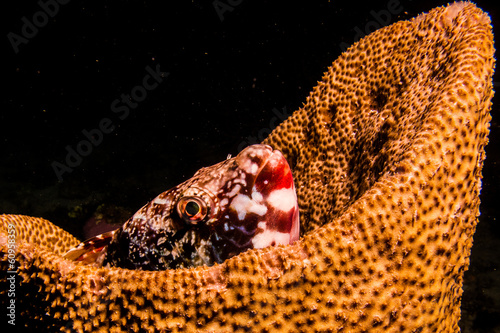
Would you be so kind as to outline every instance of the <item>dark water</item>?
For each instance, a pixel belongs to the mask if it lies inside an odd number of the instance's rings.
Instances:
[[[44,9],[37,3],[24,1],[2,10],[2,79],[6,86],[2,88],[0,120],[1,139],[0,190],[0,212],[41,216],[59,223],[73,234],[83,237],[82,224],[98,212],[115,218],[132,213],[157,194],[189,177],[199,168],[223,160],[228,153],[236,154],[241,147],[261,140],[275,125],[300,106],[332,61],[359,36],[384,25],[412,17],[445,1],[393,1],[372,1],[367,5],[354,1],[335,1],[298,5],[284,2],[246,1],[219,2],[219,14],[211,1],[163,5],[146,1],[73,1]],[[484,172],[481,220],[476,234],[470,271],[466,275],[462,326],[464,332],[487,332],[500,331],[499,241],[500,237],[498,202],[499,125],[497,119],[498,107],[494,104],[490,140]],[[479,7],[490,13],[495,27],[499,25],[499,5],[492,1],[478,1]],[[134,100],[129,102],[121,95],[132,95]],[[500,78],[496,74],[497,90],[500,85]]]

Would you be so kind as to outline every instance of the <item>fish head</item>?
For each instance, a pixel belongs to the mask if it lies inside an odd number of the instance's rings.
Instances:
[[[198,170],[192,178],[177,186],[162,193],[138,211],[119,229],[114,232],[107,246],[97,260],[99,264],[133,269],[158,270],[193,267],[218,263],[249,249],[282,244],[287,245],[299,239],[299,212],[291,170],[282,153],[266,145],[252,145],[241,151],[236,157],[228,159],[215,165]]]

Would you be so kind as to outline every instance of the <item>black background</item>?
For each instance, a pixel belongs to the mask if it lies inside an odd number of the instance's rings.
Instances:
[[[279,1],[233,1],[232,11],[225,11],[221,20],[211,0],[173,3],[146,1],[72,1],[59,6],[58,12],[38,29],[37,33],[15,52],[8,38],[9,33],[21,34],[24,16],[33,23],[33,15],[42,9],[36,1],[19,1],[3,5],[0,23],[2,30],[0,77],[3,82],[0,101],[0,213],[17,213],[47,218],[82,238],[82,224],[91,217],[100,204],[112,205],[132,213],[158,194],[190,177],[198,168],[220,162],[230,153],[235,155],[242,145],[260,140],[271,128],[277,111],[291,113],[300,107],[327,67],[340,55],[342,43],[353,44],[357,29],[364,30],[376,21],[372,13],[387,9],[388,1],[320,1],[308,4]],[[471,269],[466,275],[462,328],[464,332],[489,332],[500,328],[499,279],[498,274],[500,229],[497,223],[499,141],[498,108],[494,103],[490,138],[484,170],[481,215],[472,256]],[[65,163],[67,145],[74,148],[84,137],[82,130],[96,129],[103,118],[111,119],[115,127],[71,173],[64,173],[60,183],[52,167],[53,162]],[[158,66],[169,75],[122,121],[111,109],[111,103],[142,83],[146,66]],[[389,23],[411,18],[446,2],[400,0],[401,12],[388,18]],[[490,14],[494,27],[499,25],[499,7],[495,0],[477,2],[478,6]],[[500,79],[497,74],[494,79],[498,90]]]

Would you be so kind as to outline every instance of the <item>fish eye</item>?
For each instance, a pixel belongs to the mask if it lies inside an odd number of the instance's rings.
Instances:
[[[180,198],[177,204],[177,211],[180,217],[185,221],[191,224],[195,224],[201,221],[206,217],[208,213],[208,209],[206,203],[201,198],[192,196],[187,196],[189,197],[184,197]]]
[[[200,212],[201,208],[200,207],[196,201],[190,201],[186,203],[185,210],[186,215],[190,216],[188,217],[193,217]]]

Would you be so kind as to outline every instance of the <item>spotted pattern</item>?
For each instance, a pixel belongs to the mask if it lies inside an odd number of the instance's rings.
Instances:
[[[192,178],[170,190],[164,192],[147,204],[135,214],[118,230],[95,237],[77,246],[66,254],[65,258],[91,263],[97,266],[118,267],[133,269],[156,270],[193,267],[221,263],[225,260],[246,250],[281,244],[287,245],[299,239],[299,215],[297,201],[290,167],[281,153],[266,145],[251,145],[236,156],[213,166],[201,169]]]
[[[471,3],[456,3],[446,7],[437,8],[412,20],[395,23],[362,39],[335,61],[301,108],[270,135],[267,143],[284,152],[292,167],[298,194],[302,225],[308,232],[292,245],[248,251],[215,266],[154,272],[96,268],[66,260],[52,250],[47,238],[40,241],[34,236],[55,227],[45,220],[13,215],[2,215],[0,228],[12,222],[23,231],[17,254],[20,267],[16,318],[33,329],[75,331],[154,332],[458,332],[463,275],[467,267],[478,214],[482,167],[490,117],[494,52],[492,30],[488,16]],[[0,239],[0,271],[6,271],[6,241]],[[57,248],[74,246],[71,242],[58,244]],[[58,239],[68,236],[65,232],[57,231]]]

